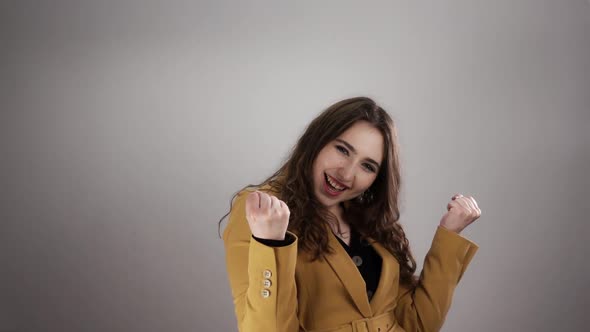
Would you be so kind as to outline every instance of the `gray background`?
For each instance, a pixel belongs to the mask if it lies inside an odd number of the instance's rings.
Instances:
[[[590,4],[586,1],[462,1],[423,2],[247,1],[110,1],[1,1],[0,6],[0,70],[1,124],[0,331],[236,331],[234,313],[225,267],[222,242],[217,236],[217,220],[227,211],[231,194],[245,184],[259,182],[277,168],[305,127],[323,108],[343,98],[364,94],[374,98],[389,111],[399,127],[403,176],[402,219],[420,268],[437,225],[453,193],[475,196],[484,214],[462,234],[481,246],[458,288],[443,331],[587,331],[590,271],[588,266],[590,138]]]

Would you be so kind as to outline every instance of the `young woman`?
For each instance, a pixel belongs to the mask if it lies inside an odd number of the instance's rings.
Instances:
[[[436,230],[420,276],[415,276],[416,264],[410,250],[408,241],[400,224],[398,202],[401,183],[396,131],[393,121],[385,111],[369,98],[361,97],[341,101],[329,107],[310,123],[284,165],[261,184],[248,186],[234,196],[228,224],[223,233],[227,269],[234,302],[238,328],[242,332],[344,332],[439,331],[451,304],[454,289],[479,247],[459,234],[464,228],[480,217],[481,211],[472,197],[456,194],[451,198]]]

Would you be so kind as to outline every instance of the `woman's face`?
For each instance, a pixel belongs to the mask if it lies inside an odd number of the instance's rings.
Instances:
[[[334,140],[328,143],[319,153],[313,164],[313,180],[314,192],[319,201],[331,211],[336,212],[340,203],[357,197],[370,187],[378,174],[383,157],[384,141],[380,131],[365,121],[358,121]]]

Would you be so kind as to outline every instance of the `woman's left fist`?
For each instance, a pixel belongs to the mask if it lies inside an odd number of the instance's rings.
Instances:
[[[440,220],[440,226],[444,227],[449,230],[454,232],[459,233],[470,224],[476,220],[481,216],[481,212],[474,198],[470,196],[466,197],[460,194],[455,194],[447,205],[447,211]]]

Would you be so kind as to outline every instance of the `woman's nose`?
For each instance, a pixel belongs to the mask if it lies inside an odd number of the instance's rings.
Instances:
[[[341,166],[338,170],[337,174],[338,174],[340,180],[344,182],[344,184],[349,185],[352,183],[354,176],[354,167],[352,163],[345,163],[341,165]]]

